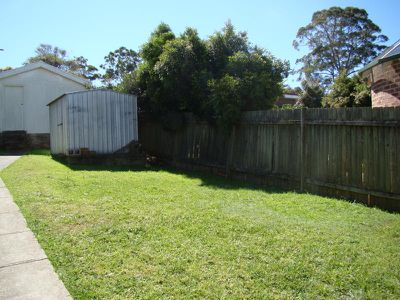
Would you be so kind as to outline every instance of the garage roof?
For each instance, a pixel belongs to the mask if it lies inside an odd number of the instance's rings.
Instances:
[[[74,81],[83,85],[86,85],[90,83],[89,81],[76,75],[61,70],[42,61],[41,61],[26,65],[22,67],[13,69],[11,70],[0,72],[0,79],[13,76],[22,73],[41,68],[53,73],[57,74],[70,80]]]

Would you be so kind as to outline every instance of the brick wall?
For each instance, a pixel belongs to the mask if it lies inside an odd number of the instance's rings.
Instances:
[[[0,150],[11,151],[9,152],[16,151],[24,151],[32,149],[50,149],[50,134],[28,134],[24,131],[8,131],[6,132],[0,132]]]
[[[50,134],[28,134],[28,138],[29,144],[31,149],[49,149],[50,147]]]
[[[373,82],[371,86],[372,107],[385,107],[400,106],[400,58],[399,58],[380,64],[372,68],[373,76]]]

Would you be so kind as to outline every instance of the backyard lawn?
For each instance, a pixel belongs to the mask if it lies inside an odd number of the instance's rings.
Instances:
[[[296,298],[311,299],[319,298],[400,299],[400,216],[360,205],[323,197],[264,189],[198,173],[182,172],[152,168],[132,169],[81,166],[71,168],[53,160],[46,152],[27,155],[0,173],[39,241],[70,293],[75,299],[178,298],[241,298],[278,299]]]

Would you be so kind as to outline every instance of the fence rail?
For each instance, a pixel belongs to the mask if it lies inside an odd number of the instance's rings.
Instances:
[[[246,180],[319,194],[346,198],[392,210],[400,210],[400,108],[343,108],[341,109],[315,109],[259,111],[244,113],[239,123],[228,133],[219,127],[205,122],[197,121],[190,115],[186,115],[186,122],[181,130],[171,131],[166,130],[161,123],[148,117],[141,117],[139,140],[147,151],[176,165],[208,169],[234,177]]]

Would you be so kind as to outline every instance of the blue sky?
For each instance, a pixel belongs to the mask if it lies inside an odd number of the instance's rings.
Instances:
[[[247,31],[251,42],[267,49],[278,58],[289,60],[293,68],[296,60],[302,53],[293,49],[292,42],[299,27],[306,25],[315,11],[333,6],[354,6],[366,9],[373,20],[389,38],[388,46],[400,38],[400,19],[398,15],[400,8],[400,0],[334,1],[311,0],[283,1],[238,1],[234,0],[168,1],[90,1],[81,0],[59,1],[61,0],[43,1],[1,0],[0,37],[0,48],[4,48],[5,52],[0,52],[0,67],[9,66],[18,67],[29,57],[33,55],[36,47],[41,43],[52,44],[67,50],[71,57],[81,55],[89,59],[89,63],[98,66],[103,62],[103,57],[110,51],[122,46],[137,50],[147,39],[156,26],[162,21],[170,25],[174,32],[179,34],[188,26],[196,28],[201,37],[205,38],[221,28],[229,18],[239,31]],[[286,81],[293,86],[299,85],[294,75]]]

